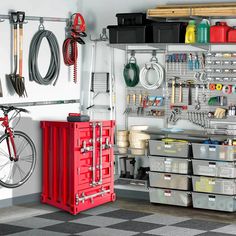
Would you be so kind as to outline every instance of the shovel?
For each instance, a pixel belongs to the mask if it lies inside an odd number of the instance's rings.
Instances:
[[[17,27],[18,17],[16,12],[12,12],[10,18],[13,25],[13,44],[14,66],[14,70],[10,73],[12,74],[6,75],[6,79],[9,81],[10,80],[13,87],[16,92],[15,82],[17,70],[17,62],[18,58],[17,53]]]
[[[23,12],[17,12],[18,21],[19,25],[19,74],[16,75],[15,81],[16,91],[17,93],[20,97],[24,95],[25,93],[27,97],[27,94],[25,90],[25,87],[23,73],[23,24],[25,17],[25,13]]]

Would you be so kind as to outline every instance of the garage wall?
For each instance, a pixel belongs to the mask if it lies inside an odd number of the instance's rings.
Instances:
[[[135,12],[145,12],[149,8],[153,8],[163,4],[177,4],[205,2],[224,2],[219,0],[207,1],[189,1],[185,0],[177,1],[175,0],[171,1],[165,0],[151,0],[147,1],[143,0],[121,0],[117,1],[103,0],[96,1],[90,0],[83,0],[83,13],[86,19],[88,29],[88,33],[92,35],[92,38],[97,38],[101,32],[101,29],[109,25],[117,24],[116,13]],[[125,55],[123,51],[115,49],[115,75],[116,85],[117,117],[117,125],[119,130],[125,127],[125,121],[123,113],[125,109],[124,105],[125,103],[125,86],[122,73],[123,71],[125,60]],[[108,42],[104,43],[98,43],[97,50],[96,71],[106,71],[110,69],[110,64],[111,60],[109,47],[107,47]],[[82,87],[85,94],[88,89],[88,83],[90,76],[89,72],[91,55],[91,47],[92,43],[88,41],[84,52],[83,69],[83,82]],[[157,127],[163,127],[163,119],[148,119],[148,124]],[[150,56],[136,55],[138,63],[141,66],[150,59]],[[129,121],[134,124],[144,124],[146,119],[135,118]],[[179,121],[178,125],[186,128],[186,123]],[[196,127],[189,123],[187,128],[198,128]],[[159,56],[158,58],[161,63],[163,63],[163,57]],[[99,118],[101,114],[96,113]],[[107,117],[103,114],[102,118]],[[101,102],[105,100],[102,98]]]
[[[38,29],[39,22],[30,21],[24,25],[25,29],[24,42],[24,69],[23,73],[25,77],[28,96],[28,98],[20,98],[12,93],[5,78],[5,74],[10,73],[10,28],[9,21],[6,21],[0,24],[0,77],[3,88],[4,97],[0,99],[0,104],[4,103],[38,101],[62,100],[67,99],[80,99],[80,80],[78,84],[74,84],[71,71],[65,66],[61,54],[61,70],[57,85],[55,87],[51,86],[43,86],[39,85],[34,82],[29,82],[27,66],[28,64],[28,54],[30,41],[33,35]],[[17,127],[17,130],[22,130],[29,134],[35,143],[37,151],[37,163],[35,171],[33,175],[27,183],[21,187],[13,190],[0,187],[0,200],[32,194],[41,192],[41,132],[39,122],[41,120],[65,120],[68,112],[79,112],[79,104],[74,104],[72,105],[61,105],[45,106],[27,107],[30,111],[30,115],[22,115],[22,119],[20,123]],[[0,14],[7,14],[11,10],[20,10],[25,11],[27,15],[34,16],[68,17],[70,12],[75,12],[77,8],[82,8],[82,2],[71,0],[67,1],[61,0],[43,0],[39,1],[33,0],[22,0],[20,1],[10,0],[0,2]],[[53,31],[58,39],[60,47],[61,48],[65,35],[65,23],[45,22],[44,24],[46,29]],[[40,72],[41,70],[43,76],[47,71],[50,58],[47,42],[43,41],[39,56]],[[79,81],[81,78],[80,67],[82,54],[79,57]]]

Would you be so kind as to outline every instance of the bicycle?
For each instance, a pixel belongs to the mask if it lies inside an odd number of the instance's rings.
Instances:
[[[0,138],[0,185],[9,188],[14,188],[18,187],[22,185],[29,179],[33,172],[35,167],[36,161],[36,149],[34,143],[28,135],[21,131],[15,131],[14,129],[20,120],[20,112],[28,112],[28,110],[22,108],[18,108],[11,106],[1,106],[0,104],[0,108],[3,112],[3,117],[0,118],[1,125],[5,128],[5,132]],[[14,127],[10,127],[10,121],[16,118],[19,114],[19,119]],[[13,115],[9,119],[9,112],[14,111]]]

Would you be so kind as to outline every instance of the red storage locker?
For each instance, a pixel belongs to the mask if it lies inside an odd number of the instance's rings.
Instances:
[[[43,144],[43,181],[41,201],[67,211],[74,215],[87,209],[92,208],[110,201],[115,201],[114,184],[114,153],[113,149],[114,141],[114,133],[115,121],[74,122],[63,122],[41,121]]]

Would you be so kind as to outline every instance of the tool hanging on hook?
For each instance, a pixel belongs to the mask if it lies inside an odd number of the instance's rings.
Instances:
[[[73,74],[74,79],[74,83],[77,83],[77,68],[78,52],[77,43],[84,45],[85,43],[83,39],[80,37],[85,37],[87,36],[85,32],[86,28],[85,20],[84,20],[83,16],[79,13],[74,13],[71,18],[71,22],[69,26],[68,34],[68,38],[64,40],[63,47],[63,53],[64,63],[68,66],[74,66],[74,76]]]
[[[25,17],[25,13],[23,12],[11,12],[10,19],[10,21],[13,26],[13,54],[14,60],[13,58],[14,64],[14,68],[11,74],[7,75],[6,74],[6,79],[11,81],[11,83],[16,93],[21,97],[25,95],[27,96],[25,88],[23,73],[22,74],[23,68],[23,25]],[[18,62],[18,23],[19,25],[19,74],[17,74]]]

